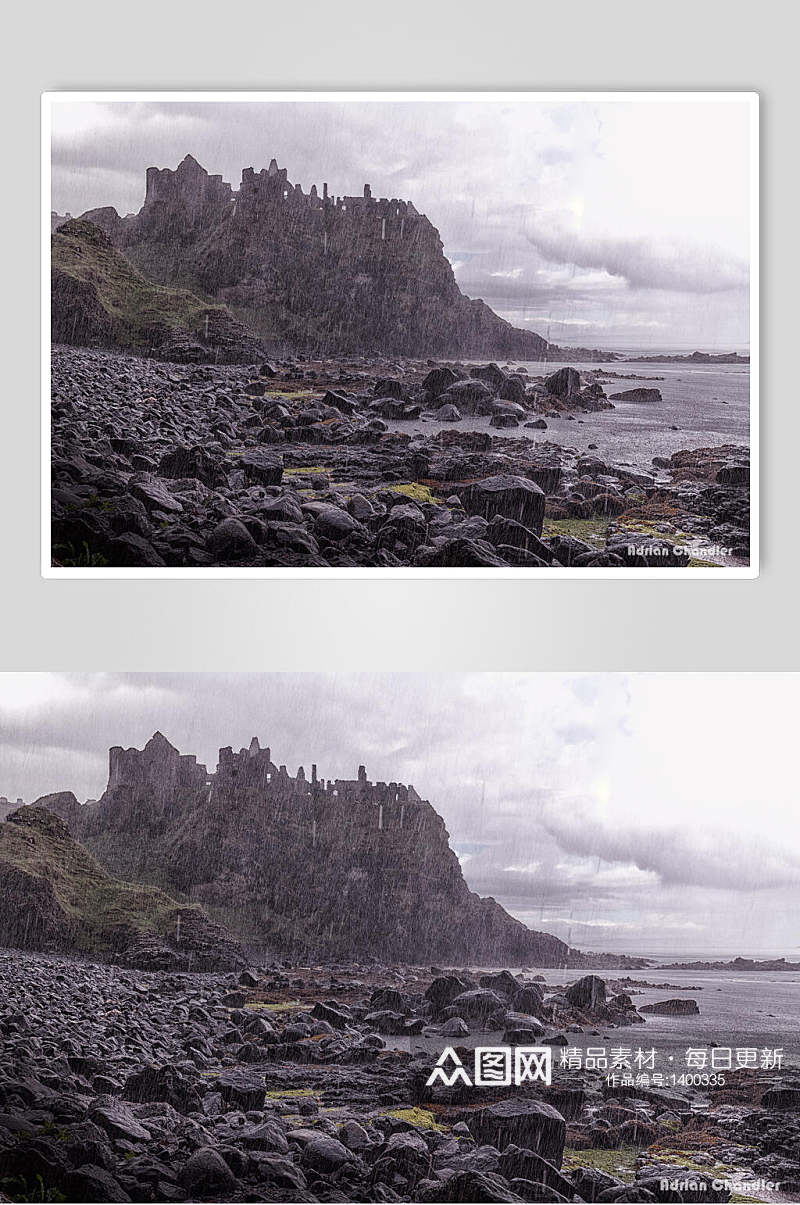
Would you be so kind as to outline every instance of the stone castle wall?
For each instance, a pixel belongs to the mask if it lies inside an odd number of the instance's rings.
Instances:
[[[322,187],[322,196],[314,184],[307,195],[300,185],[289,182],[287,168],[280,169],[274,158],[268,167],[257,172],[251,167],[243,169],[240,189],[236,191],[218,175],[209,175],[190,155],[175,169],[147,168],[145,210],[162,205],[179,205],[192,222],[211,209],[229,211],[231,215],[263,221],[268,210],[276,221],[284,220],[293,224],[304,223],[322,239],[351,230],[361,239],[365,237],[381,242],[410,238],[421,223],[429,224],[410,202],[395,198],[373,198],[369,184],[365,184],[362,196],[329,196],[327,182]]]
[[[421,798],[412,785],[369,781],[362,765],[355,780],[320,779],[314,764],[308,778],[302,765],[293,778],[284,765],[275,765],[269,748],[262,748],[255,736],[248,747],[235,752],[231,747],[220,748],[217,769],[212,774],[191,755],[182,755],[158,732],[142,750],[113,747],[109,751],[109,792],[120,788],[137,789],[150,786],[160,793],[186,792],[187,796],[203,795],[226,806],[243,800],[262,809],[264,825],[283,824],[307,828],[314,839],[332,836],[337,825],[344,824],[351,836],[356,830],[403,834],[407,838],[429,831],[444,832],[444,824],[429,803]]]

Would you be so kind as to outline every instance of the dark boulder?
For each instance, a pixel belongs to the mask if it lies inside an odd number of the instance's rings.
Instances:
[[[474,413],[479,412],[479,407],[490,405],[494,396],[492,389],[482,381],[473,379],[457,382],[448,387],[446,391],[440,395],[442,404],[455,404],[462,413]]]
[[[516,1178],[521,1178],[539,1184],[544,1184],[569,1200],[573,1192],[573,1186],[552,1163],[533,1151],[511,1144],[504,1151],[498,1163],[498,1172],[510,1181]]]
[[[211,488],[226,481],[225,469],[201,446],[179,447],[164,455],[158,465],[158,472],[160,476],[173,479],[182,478],[195,478]]]
[[[488,546],[471,539],[459,537],[439,541],[435,547],[427,547],[420,549],[414,564],[421,566],[442,567],[484,567],[489,568],[506,566],[508,562],[499,555],[492,552]]]
[[[610,395],[610,400],[615,401],[640,402],[658,402],[662,401],[662,396],[660,390],[656,388],[635,388]]]
[[[502,399],[510,402],[521,403],[525,399],[526,389],[526,385],[522,378],[515,376],[508,376],[500,386],[498,396]]]
[[[399,380],[388,378],[381,378],[376,381],[374,388],[374,396],[381,398],[390,398],[402,399],[404,396],[404,389],[402,384]]]
[[[533,531],[537,536],[541,534],[544,517],[546,500],[543,490],[533,482],[522,477],[509,475],[500,475],[486,478],[467,487],[460,496],[468,514],[478,514],[490,519],[497,515],[514,520]]]
[[[503,970],[498,972],[481,975],[478,980],[480,987],[504,994],[508,996],[512,995],[518,990],[520,985],[513,975],[508,970]]]
[[[535,1013],[537,1007],[541,1005],[544,998],[544,989],[537,983],[523,983],[522,986],[518,986],[511,998],[512,1007],[523,1013]]]
[[[341,413],[347,416],[352,415],[356,409],[355,403],[340,392],[328,390],[324,395],[322,401],[323,406],[331,407],[337,410]]]
[[[505,1000],[496,992],[483,989],[474,989],[460,994],[453,999],[447,1009],[447,1016],[460,1016],[467,1019],[485,1020],[494,1013],[504,1008]]]
[[[470,369],[470,377],[485,382],[496,393],[507,380],[506,374],[502,371],[496,363],[492,362],[484,366],[478,366]]]
[[[494,1146],[501,1151],[512,1145],[523,1148],[540,1156],[557,1168],[561,1168],[566,1131],[565,1119],[554,1107],[534,1099],[517,1098],[500,1101],[473,1112],[464,1119],[476,1142]]]
[[[437,398],[459,379],[456,373],[450,368],[443,366],[432,369],[423,380],[422,386],[431,397]]]
[[[425,996],[436,1012],[450,1004],[454,998],[470,988],[470,984],[465,980],[454,975],[443,975],[435,978],[425,992]]]
[[[567,400],[571,400],[579,396],[581,385],[580,373],[572,367],[563,367],[545,379],[545,387],[551,395]]]
[[[604,981],[594,974],[583,977],[570,986],[564,993],[567,1000],[573,1007],[581,1009],[594,1009],[606,1002],[606,986]]]
[[[220,1153],[212,1147],[202,1147],[191,1155],[180,1171],[180,1182],[192,1195],[209,1196],[224,1200],[236,1186],[236,1178]]]
[[[641,1006],[639,1011],[643,1013],[667,1016],[679,1016],[699,1014],[700,1010],[696,1001],[692,999],[680,999],[676,998]]]
[[[258,484],[267,486],[280,484],[283,473],[283,465],[282,458],[278,455],[259,450],[252,450],[245,453],[235,461],[243,470],[248,478]]]
[[[247,527],[239,520],[235,518],[227,518],[219,523],[210,534],[207,541],[207,548],[219,558],[243,559],[254,555],[257,550],[257,546]]]

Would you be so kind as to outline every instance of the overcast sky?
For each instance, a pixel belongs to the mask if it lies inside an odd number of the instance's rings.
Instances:
[[[796,809],[796,724],[800,675],[574,675],[538,674],[410,675],[0,674],[0,793],[30,802],[43,793],[70,788],[82,800],[100,795],[107,780],[107,748],[114,744],[141,747],[157,728],[183,753],[194,753],[212,769],[221,745],[246,746],[254,734],[291,773],[316,761],[321,778],[353,777],[362,761],[371,779],[411,783],[443,815],[471,889],[494,896],[515,915],[582,948],[640,953],[783,954],[800,958],[796,921],[800,868],[800,829]]]
[[[57,103],[53,110],[53,209],[75,215],[95,206],[114,205],[120,213],[137,212],[143,202],[147,166],[176,167],[187,152],[237,187],[244,167],[264,168],[273,157],[304,190],[327,181],[332,194],[359,195],[367,181],[376,195],[410,199],[437,226],[463,292],[483,299],[508,320],[558,342],[590,346],[731,349],[748,346],[749,171],[748,106],[744,101],[678,102],[461,102]]]

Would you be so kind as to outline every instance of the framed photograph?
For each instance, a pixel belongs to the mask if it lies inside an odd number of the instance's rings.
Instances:
[[[7,1200],[78,1201],[507,1202],[796,1202],[800,1051],[800,960],[796,925],[800,846],[794,783],[798,674],[438,673],[108,673],[0,674],[3,770],[0,804],[0,1003],[4,1060],[0,1190]]]
[[[43,574],[48,577],[389,576],[422,577],[755,577],[758,565],[758,96],[747,92],[397,93],[51,93],[43,97]]]

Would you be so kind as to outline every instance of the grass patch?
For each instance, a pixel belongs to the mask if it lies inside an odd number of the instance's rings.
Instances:
[[[391,491],[400,493],[416,502],[427,503],[438,505],[442,504],[442,499],[433,493],[430,487],[419,482],[395,484],[388,487]]]
[[[86,540],[78,548],[72,543],[57,545],[52,548],[53,556],[57,559],[57,563],[63,567],[106,567],[109,562],[102,554],[91,551]]]
[[[271,1002],[249,1002],[244,1006],[248,1010],[260,1010],[277,1013],[290,1010],[301,1007],[301,1003],[298,999],[293,1001]]]
[[[291,1089],[266,1091],[266,1096],[271,1099],[287,1099],[316,1097],[318,1094],[309,1088],[302,1088],[300,1089]]]
[[[419,1128],[432,1130],[440,1132],[448,1132],[448,1127],[436,1121],[433,1113],[421,1107],[407,1107],[393,1110],[381,1115],[399,1119]]]
[[[634,1179],[635,1162],[640,1150],[634,1147],[622,1147],[618,1149],[590,1148],[584,1150],[565,1147],[563,1157],[563,1169],[565,1173],[581,1167],[591,1167],[616,1177],[627,1183]]]
[[[284,477],[294,475],[319,474],[327,474],[331,471],[325,466],[297,466],[299,467],[284,468],[283,473]]]
[[[41,1174],[37,1174],[30,1182],[24,1175],[0,1180],[0,1189],[8,1193],[10,1200],[18,1202],[66,1202],[66,1197],[58,1190],[45,1184]]]
[[[321,395],[319,390],[315,390],[306,388],[290,389],[274,390],[270,389],[264,398],[268,400],[291,399],[307,399]]]
[[[545,517],[541,537],[546,538],[559,535],[570,536],[598,548],[605,548],[606,539],[609,523],[607,518],[578,519],[574,518],[556,520]]]

